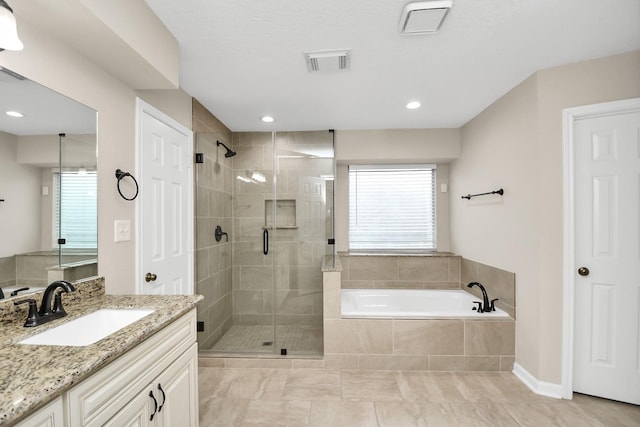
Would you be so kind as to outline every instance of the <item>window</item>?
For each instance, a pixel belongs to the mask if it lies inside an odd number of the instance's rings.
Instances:
[[[92,248],[97,248],[97,173],[93,171],[63,171],[62,173],[54,171],[54,188],[55,193],[54,204],[54,240],[54,248],[59,236],[67,240],[63,248]]]
[[[435,205],[435,165],[349,165],[349,250],[436,250]]]

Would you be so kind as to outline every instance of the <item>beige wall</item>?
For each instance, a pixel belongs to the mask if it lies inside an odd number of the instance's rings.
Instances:
[[[640,51],[544,70],[533,75],[493,104],[462,128],[462,156],[451,164],[450,179],[452,250],[469,259],[516,272],[516,296],[518,311],[516,330],[516,362],[539,380],[559,384],[561,379],[562,271],[563,248],[562,235],[563,174],[562,165],[562,108],[640,96]],[[495,196],[462,201],[459,196],[463,194],[490,191],[501,187],[506,191],[504,197]]]
[[[413,162],[417,160],[438,163],[445,163],[460,156],[460,129],[383,129],[381,130],[338,130],[335,134],[335,156],[338,163],[398,162],[403,163]]]
[[[135,235],[135,203],[123,200],[117,193],[114,172],[117,168],[135,172],[135,104],[136,94],[150,99],[155,106],[190,127],[191,120],[184,119],[191,114],[190,104],[187,110],[184,105],[185,93],[179,90],[168,91],[166,97],[158,96],[157,92],[137,92],[126,84],[106,72],[100,67],[59,40],[56,35],[32,25],[28,19],[21,19],[19,25],[20,36],[25,46],[25,50],[18,52],[3,51],[0,57],[0,65],[10,69],[98,111],[98,226],[99,274],[105,276],[107,293],[133,293],[135,276],[135,241],[113,243],[113,220],[130,220],[132,224],[132,235]],[[144,20],[139,20],[138,25],[143,31],[145,27]],[[118,62],[118,57],[111,60]]]
[[[448,162],[459,157],[461,144],[460,129],[386,129],[384,130],[337,130],[335,140],[335,153],[337,165],[336,176],[335,204],[336,250],[348,252],[348,164],[437,163],[436,186],[437,244],[438,251],[450,251],[449,230],[449,200],[448,193],[441,193],[440,184],[449,184],[449,169]]]

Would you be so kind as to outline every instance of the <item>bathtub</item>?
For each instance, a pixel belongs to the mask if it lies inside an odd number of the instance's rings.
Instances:
[[[475,301],[482,300],[462,290],[436,290],[380,289],[341,289],[341,313],[343,318],[394,318],[409,319],[456,318],[510,318],[507,313],[497,308],[494,312],[482,313],[472,310]]]

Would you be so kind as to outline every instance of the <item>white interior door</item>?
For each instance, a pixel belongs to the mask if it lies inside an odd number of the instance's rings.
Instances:
[[[138,222],[139,228],[138,293],[143,294],[194,294],[193,267],[193,140],[191,131],[142,101],[138,100],[138,169],[140,185],[140,196]]]
[[[573,391],[631,403],[640,404],[640,127],[640,110],[576,119],[574,130],[575,166],[575,294]]]

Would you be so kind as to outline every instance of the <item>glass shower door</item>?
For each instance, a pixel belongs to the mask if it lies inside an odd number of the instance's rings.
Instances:
[[[197,151],[202,153],[203,163],[197,167],[197,289],[206,299],[199,304],[198,317],[206,324],[199,340],[201,349],[216,352],[267,355],[322,355],[322,263],[327,253],[332,253],[333,247],[328,245],[328,239],[333,239],[333,133],[328,131],[312,132],[242,132],[233,134],[232,148],[236,154],[227,159],[218,144],[217,136],[212,134],[197,134]],[[230,229],[229,240],[217,241],[211,237],[218,224],[226,231]]]
[[[332,213],[333,209],[333,133],[329,131],[308,131],[304,132],[278,132],[275,136],[274,176],[275,182],[275,192],[272,200],[267,200],[266,223],[273,236],[270,245],[273,252],[274,274],[274,307],[276,343],[276,351],[283,355],[323,355],[322,280],[322,264],[328,249],[328,239],[333,237]]]

